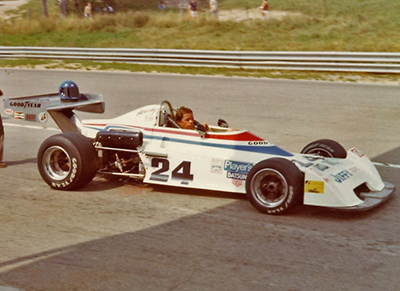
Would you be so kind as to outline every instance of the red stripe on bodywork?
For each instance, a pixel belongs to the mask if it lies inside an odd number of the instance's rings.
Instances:
[[[216,134],[207,132],[205,138],[221,140],[242,141],[263,141],[263,139],[247,131],[243,132],[235,133],[231,132],[228,132],[220,134]],[[166,128],[149,128],[145,127],[128,125],[112,124],[113,125],[105,124],[101,124],[85,123],[84,126],[99,126],[103,127],[110,126],[119,126],[137,128],[142,129],[147,131],[151,131],[161,133],[166,133],[178,135],[189,136],[196,136],[200,135],[195,131],[186,130],[188,131],[182,131],[170,130]]]
[[[225,140],[246,141],[263,141],[263,139],[250,133],[251,132],[240,132],[242,133],[234,134],[221,135],[211,134],[206,133],[206,138],[210,138],[214,139]]]

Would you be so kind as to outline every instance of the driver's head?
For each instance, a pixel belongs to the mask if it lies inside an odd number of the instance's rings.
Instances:
[[[192,110],[183,106],[177,110],[175,117],[176,115],[176,122],[184,129],[188,129],[193,130],[194,128],[194,118]]]

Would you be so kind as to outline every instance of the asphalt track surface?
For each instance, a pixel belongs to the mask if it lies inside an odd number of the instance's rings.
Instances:
[[[2,113],[6,131],[5,160],[10,166],[0,170],[0,290],[292,290],[400,290],[400,210],[399,190],[384,205],[367,212],[352,213],[336,212],[316,207],[300,206],[286,216],[269,216],[258,213],[242,195],[155,187],[132,182],[112,183],[98,177],[84,188],[73,192],[51,190],[41,179],[37,170],[36,153],[42,141],[57,132],[54,123],[48,122],[45,129],[36,124],[7,119]],[[12,97],[56,92],[63,80],[75,80],[82,92],[103,93],[106,100],[106,111],[102,116],[86,113],[80,115],[83,119],[115,117],[137,107],[169,99],[175,107],[183,105],[193,108],[197,119],[212,124],[219,118],[227,120],[232,127],[245,128],[290,151],[300,151],[303,146],[314,139],[329,138],[339,141],[347,148],[357,146],[374,161],[394,165],[390,167],[378,167],[383,179],[391,182],[399,189],[400,139],[400,91],[398,86],[273,80],[264,79],[147,74],[24,70],[0,70],[0,86],[6,97]]]

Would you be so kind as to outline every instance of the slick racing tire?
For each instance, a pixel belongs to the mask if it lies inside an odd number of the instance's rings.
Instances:
[[[296,165],[289,161],[281,158],[272,158],[260,162],[251,169],[246,180],[246,191],[248,199],[255,208],[262,213],[269,214],[283,214],[295,206],[301,201],[303,194],[303,173],[298,169]]]
[[[89,139],[78,133],[69,132],[55,135],[50,137],[43,142],[38,151],[38,167],[40,174],[45,182],[54,189],[67,190],[72,190],[84,186],[92,180],[96,174],[97,170],[97,153],[93,145]]]
[[[333,140],[327,139],[321,139],[312,142],[308,144],[302,149],[301,153],[304,154],[309,154],[331,158],[345,158],[347,157],[347,153],[343,146],[337,142]]]

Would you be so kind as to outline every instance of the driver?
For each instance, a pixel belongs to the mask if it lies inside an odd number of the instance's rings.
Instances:
[[[177,111],[175,115],[176,121],[181,128],[185,129],[194,130],[195,128],[195,122],[194,118],[193,111],[189,108],[182,106]],[[209,126],[205,123],[201,125],[203,125],[207,131],[209,130]]]

